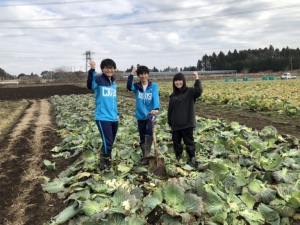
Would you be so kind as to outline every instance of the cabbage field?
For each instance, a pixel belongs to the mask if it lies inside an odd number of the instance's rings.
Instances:
[[[57,194],[68,206],[51,220],[46,225],[62,224],[77,225],[112,224],[116,225],[171,224],[200,224],[211,225],[224,224],[257,225],[261,224],[284,225],[300,223],[300,159],[299,152],[300,144],[298,138],[279,134],[274,126],[267,126],[259,131],[245,126],[233,121],[213,120],[196,116],[197,125],[194,134],[198,167],[194,168],[186,164],[186,155],[180,162],[176,162],[172,147],[171,136],[167,122],[167,106],[163,102],[156,124],[158,148],[166,164],[167,177],[159,177],[149,172],[148,167],[139,165],[141,150],[138,144],[139,140],[136,121],[134,117],[134,102],[133,98],[118,97],[121,120],[113,151],[112,168],[108,171],[99,171],[101,140],[97,127],[93,120],[94,98],[92,94],[82,95],[56,96],[50,97],[55,111],[58,127],[57,134],[63,138],[62,142],[52,149],[52,157],[76,158],[75,162],[54,179],[44,177],[43,190],[48,193]],[[296,92],[299,81],[272,81],[272,86],[262,82],[242,83],[225,83],[217,82],[205,83],[203,97],[198,101],[213,104],[229,104],[235,107],[245,106],[255,110],[267,110],[292,116],[299,116],[299,96]],[[160,84],[160,97],[167,97],[170,93],[170,84]],[[50,169],[55,170],[56,165],[50,160],[44,160],[44,164]]]
[[[299,94],[300,80],[287,81],[276,80],[278,81],[264,81],[266,82],[258,81],[249,82],[227,83],[211,83],[205,85],[205,94],[202,100],[210,104],[224,104],[231,105],[237,107],[245,106],[251,110],[260,111],[269,111],[276,112],[279,114],[284,114],[292,116],[300,116],[300,96]]]
[[[204,82],[204,95],[198,100],[207,104],[220,105],[227,105],[235,107],[242,107],[257,111],[273,112],[291,116],[300,116],[300,97],[299,93],[300,87],[300,79],[296,80],[282,80],[264,81],[258,80],[246,82],[234,82],[226,83],[220,80],[214,81],[208,81]],[[168,97],[172,91],[170,82],[159,82],[159,90],[162,97]],[[193,87],[193,82],[191,81],[187,82],[188,87]],[[125,90],[125,86],[119,88]]]

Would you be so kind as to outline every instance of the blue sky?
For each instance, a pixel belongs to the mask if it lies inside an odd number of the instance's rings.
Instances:
[[[92,58],[96,61],[98,69],[102,59],[107,58],[114,59],[119,70],[124,70],[138,64],[163,69],[168,67],[177,68],[196,66],[198,60],[202,58],[204,54],[211,55],[214,51],[217,55],[222,50],[226,55],[229,51],[262,48],[272,46],[279,49],[287,46],[294,48],[300,47],[299,31],[300,25],[300,3],[296,0],[288,0],[284,1],[274,0],[189,0],[182,1],[158,0],[145,1],[141,0],[96,0],[86,1],[66,0],[59,4],[60,1],[55,0],[18,1],[14,0],[6,1],[0,0],[0,68],[13,75],[34,73],[39,74],[45,70],[54,70],[60,68],[71,71],[85,70],[85,51],[93,51]]]

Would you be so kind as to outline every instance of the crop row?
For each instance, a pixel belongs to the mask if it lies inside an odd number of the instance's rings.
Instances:
[[[299,174],[300,170],[299,139],[292,137],[284,137],[277,133],[275,127],[269,126],[260,131],[254,130],[234,122],[227,122],[196,117],[197,124],[194,135],[197,148],[196,153],[197,167],[193,168],[186,164],[186,158],[177,163],[174,155],[167,121],[166,106],[162,106],[162,110],[157,118],[157,142],[160,152],[166,163],[167,177],[159,177],[149,172],[148,167],[139,165],[141,150],[138,144],[138,137],[136,121],[133,117],[134,107],[128,99],[119,97],[119,108],[121,119],[113,152],[112,168],[108,171],[101,171],[99,167],[101,143],[101,139],[93,118],[94,102],[93,95],[72,95],[70,96],[55,96],[51,98],[55,110],[57,123],[59,127],[58,133],[63,139],[61,144],[52,149],[53,157],[76,157],[76,161],[52,181],[46,177],[43,186],[44,191],[51,193],[57,193],[63,201],[68,202],[69,206],[55,217],[48,224],[61,224],[67,221],[71,224],[83,224],[87,225],[98,224],[142,225],[147,223],[172,224],[207,224],[211,225],[226,224],[289,224],[300,220],[300,197]],[[55,170],[55,164],[49,160],[44,162],[51,168]]]

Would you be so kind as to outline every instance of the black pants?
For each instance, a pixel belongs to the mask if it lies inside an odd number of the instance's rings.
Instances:
[[[193,130],[194,128],[190,127],[192,128],[181,129],[183,130],[177,130],[172,132],[172,136],[173,146],[176,156],[181,158],[183,150],[183,145],[181,144],[182,138],[186,147],[186,151],[188,155],[190,158],[195,157],[195,146],[193,134]]]

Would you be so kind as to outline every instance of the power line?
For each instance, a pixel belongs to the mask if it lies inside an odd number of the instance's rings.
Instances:
[[[231,1],[227,1],[220,3],[216,3],[196,5],[184,7],[171,8],[167,9],[159,10],[154,10],[138,12],[134,13],[127,13],[111,14],[107,15],[91,16],[81,16],[62,18],[52,18],[34,19],[30,19],[10,20],[0,20],[0,23],[10,22],[41,22],[52,21],[71,20],[80,20],[84,19],[103,18],[109,16],[114,16],[123,17],[131,15],[142,15],[155,13],[162,12],[168,12],[181,10],[185,10],[199,8],[203,8],[210,7],[216,5],[225,5],[234,3],[238,2],[239,3],[246,1],[250,1],[248,0],[229,0]]]
[[[36,59],[38,58],[50,60],[54,59],[52,60],[62,59],[75,60],[79,60],[79,58],[69,58],[63,57],[59,58],[59,57],[52,58],[37,56],[33,57],[35,56],[30,57],[24,56],[14,57],[16,56],[0,56],[0,58],[7,58],[22,59]],[[81,58],[80,60],[82,60]]]
[[[83,1],[73,1],[63,2],[65,1],[61,2],[51,2],[35,3],[27,3],[19,4],[21,3],[17,4],[8,4],[0,5],[0,7],[6,7],[17,6],[21,6],[38,5],[49,5],[66,4],[82,3],[91,2],[97,2],[108,1],[112,1],[110,0],[87,0]]]
[[[153,24],[164,23],[173,22],[177,22],[189,20],[195,20],[213,18],[217,18],[230,16],[234,16],[243,14],[247,14],[259,12],[271,11],[278,10],[282,9],[295,8],[300,6],[300,4],[296,4],[298,5],[290,5],[286,6],[276,7],[265,9],[258,9],[239,12],[234,12],[221,15],[212,15],[206,16],[194,17],[178,19],[158,20],[149,21],[137,22],[128,23],[110,24],[104,24],[89,26],[91,25],[85,26],[75,26],[55,27],[0,27],[0,29],[68,29],[87,28],[103,27],[122,26],[130,26],[135,25],[140,26],[138,25]]]
[[[32,50],[31,48],[30,52],[26,52],[29,50],[23,49],[13,49],[12,51],[11,47],[9,50],[7,50],[4,48],[0,48],[1,53],[2,52],[11,53],[17,53],[34,54],[64,54],[65,56],[65,52],[64,50],[58,51],[53,51],[52,49],[50,53],[49,50],[50,49],[45,50],[41,50],[40,48],[37,50]],[[73,52],[69,52],[72,54],[79,54],[78,50]]]

